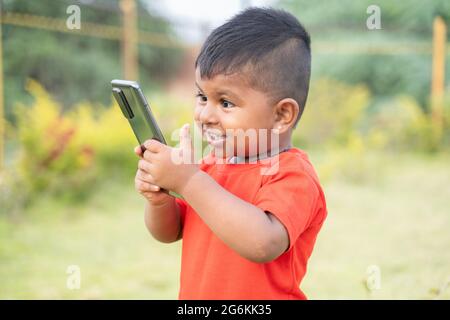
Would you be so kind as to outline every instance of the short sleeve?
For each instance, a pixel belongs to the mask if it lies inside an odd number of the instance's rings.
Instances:
[[[181,226],[183,229],[184,225],[185,217],[187,209],[187,203],[185,200],[178,198],[176,198],[176,202],[178,206],[180,215]]]
[[[268,181],[265,182],[257,193],[254,204],[265,212],[269,212],[278,218],[287,230],[289,238],[289,246],[288,250],[290,250],[298,238],[308,227],[315,213],[316,204],[319,196],[319,191],[313,179],[299,166],[291,168],[287,168],[270,177]]]

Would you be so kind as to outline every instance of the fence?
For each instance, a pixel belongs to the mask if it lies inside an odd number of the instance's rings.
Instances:
[[[140,30],[137,26],[138,17],[135,0],[120,0],[120,13],[122,17],[122,26],[116,26],[84,22],[81,29],[67,29],[66,20],[49,17],[11,12],[2,12],[0,18],[0,141],[0,171],[3,167],[4,141],[4,134],[5,126],[4,115],[2,38],[2,24],[20,27],[43,29],[54,32],[60,32],[105,39],[120,41],[122,45],[121,54],[123,79],[137,79],[138,70],[137,57],[138,44],[143,44],[162,47],[188,48],[188,45],[161,34]],[[417,54],[432,55],[432,78],[431,89],[432,115],[436,128],[442,127],[444,84],[445,86],[445,65],[446,51],[450,46],[446,44],[446,24],[442,18],[436,17],[434,21],[432,43],[415,43],[405,44],[401,46],[390,44],[375,47],[371,46],[364,46],[347,43],[314,42],[313,49],[316,53],[349,54],[395,55],[413,53]],[[200,23],[198,27],[203,27]]]

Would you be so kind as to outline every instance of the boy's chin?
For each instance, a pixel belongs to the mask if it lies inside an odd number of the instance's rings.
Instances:
[[[223,159],[232,157],[234,154],[235,153],[231,150],[226,150],[226,147],[224,146],[217,146],[209,144],[209,146],[211,150],[216,158],[223,158]]]
[[[220,141],[208,141],[208,145],[210,149],[213,153],[216,158],[228,159],[232,157],[245,158],[252,158],[256,157],[261,154],[265,154],[269,150],[264,149],[264,151],[259,148],[252,147],[248,146],[242,147],[237,147],[235,143],[231,142],[229,144],[227,140],[222,140]]]
[[[235,150],[237,149],[231,147],[227,149],[226,146],[210,146],[213,153],[216,158],[228,159],[234,157],[241,158],[250,158],[257,157],[259,153],[255,152],[251,152],[248,150]]]
[[[227,150],[227,147],[225,143],[221,144],[214,144],[208,143],[208,146],[211,151],[216,158],[222,158],[224,159],[229,158],[235,155],[235,153],[233,149],[229,148]]]

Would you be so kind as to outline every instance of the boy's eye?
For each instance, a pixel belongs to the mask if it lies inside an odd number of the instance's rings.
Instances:
[[[207,98],[204,94],[200,93],[197,93],[196,96],[196,98],[200,100],[200,102],[205,103],[203,102],[207,102]]]
[[[223,100],[221,101],[222,107],[227,108],[231,108],[235,106],[234,104],[226,100]]]

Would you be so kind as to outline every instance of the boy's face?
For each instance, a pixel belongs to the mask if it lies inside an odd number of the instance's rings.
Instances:
[[[267,151],[271,147],[270,130],[275,126],[275,112],[268,95],[251,87],[244,78],[238,74],[228,75],[220,74],[210,79],[201,79],[199,70],[197,68],[195,77],[197,90],[196,103],[194,117],[197,124],[201,129],[204,136],[216,153],[225,156],[244,156],[243,151],[247,157]],[[260,141],[266,139],[268,148]]]

